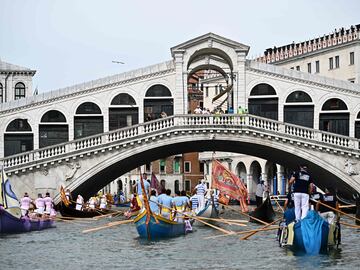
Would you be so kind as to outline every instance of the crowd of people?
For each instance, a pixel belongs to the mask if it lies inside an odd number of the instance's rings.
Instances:
[[[23,217],[33,217],[31,218],[39,217],[43,218],[52,217],[56,216],[56,212],[54,209],[54,204],[53,200],[50,196],[50,192],[46,192],[45,197],[40,193],[39,193],[37,198],[35,199],[30,198],[27,192],[25,192],[23,197],[22,197],[20,201],[20,205],[21,213]]]

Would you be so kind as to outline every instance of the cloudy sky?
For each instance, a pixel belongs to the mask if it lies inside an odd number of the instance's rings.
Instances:
[[[34,80],[34,87],[38,86],[39,92],[44,92],[165,61],[171,59],[170,48],[178,44],[205,33],[212,32],[251,46],[249,57],[261,54],[267,48],[310,39],[332,32],[335,28],[348,27],[354,24],[360,24],[360,0],[305,0],[301,1],[273,0],[231,1],[221,0],[184,0],[180,1],[162,0],[126,0],[0,0],[0,57],[3,61],[37,70]],[[113,64],[113,60],[125,62],[125,64]]]

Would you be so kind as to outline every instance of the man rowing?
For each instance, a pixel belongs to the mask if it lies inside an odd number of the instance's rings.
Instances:
[[[166,190],[166,194],[160,197],[159,195],[158,200],[158,201],[160,205],[160,214],[164,217],[168,219],[170,219],[170,211],[172,207],[172,202],[173,198],[169,195],[171,195],[171,191],[172,190],[168,189]]]
[[[29,209],[32,202],[32,201],[31,197],[30,199],[27,192],[25,192],[23,197],[20,202],[20,205],[22,216],[28,216]]]

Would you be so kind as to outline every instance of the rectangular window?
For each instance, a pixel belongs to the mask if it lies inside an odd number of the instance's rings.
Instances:
[[[317,61],[315,62],[316,68],[316,73],[320,73],[320,65],[319,61]]]
[[[174,159],[174,164],[173,162],[174,168],[174,173],[180,173],[180,163],[179,159]]]
[[[191,192],[191,181],[189,180],[185,180],[185,191],[189,192],[190,190]]]
[[[299,71],[300,71],[300,66],[296,66],[296,70]]]
[[[335,56],[335,68],[339,68],[340,65],[339,60],[339,56]]]
[[[333,66],[333,57],[332,57],[330,58],[329,59],[329,68],[331,71],[334,67]]]
[[[204,173],[204,163],[203,162],[199,162],[199,167],[200,173]]]
[[[350,65],[354,65],[354,52],[350,52]]]
[[[159,172],[162,173],[166,173],[166,160],[162,159],[160,161]]]
[[[206,92],[205,93],[207,98],[209,95],[209,87],[206,87],[205,90]]]
[[[187,173],[191,173],[191,162],[187,161],[185,161],[184,164],[184,172]]]
[[[308,73],[311,73],[311,63],[308,63],[307,65]]]
[[[206,163],[206,174],[209,175],[210,173],[210,164],[208,163]]]

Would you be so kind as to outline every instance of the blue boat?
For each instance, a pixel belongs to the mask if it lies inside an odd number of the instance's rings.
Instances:
[[[295,223],[293,222],[288,225],[287,226],[285,221],[280,227],[279,236],[279,240],[280,246],[288,246],[292,251],[305,253],[311,255],[316,255],[320,253],[326,252],[331,248],[340,244],[341,238],[340,227],[339,223],[334,224],[330,224],[326,221],[315,211],[311,209],[308,213],[306,217],[299,222]]]
[[[167,219],[159,215],[155,215],[159,223],[156,223],[155,217],[151,215],[148,225],[146,225],[146,210],[143,210],[134,220],[140,238],[155,240],[156,239],[176,237],[181,235],[185,235],[185,223],[180,223],[173,221]]]

